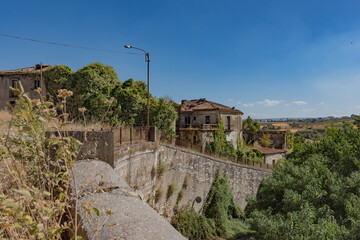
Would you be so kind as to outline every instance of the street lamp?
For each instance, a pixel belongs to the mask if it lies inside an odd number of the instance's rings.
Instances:
[[[150,119],[149,114],[149,106],[150,102],[149,91],[149,63],[150,61],[149,56],[149,52],[146,52],[145,50],[129,45],[125,45],[124,47],[128,49],[132,49],[131,48],[139,50],[144,52],[145,56],[145,60],[147,63],[147,125],[149,128],[149,123]]]

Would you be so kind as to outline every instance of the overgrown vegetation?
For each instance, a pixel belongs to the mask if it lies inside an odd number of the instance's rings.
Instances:
[[[168,165],[165,163],[161,161],[158,163],[157,170],[157,175],[160,179],[167,170],[168,168]]]
[[[271,138],[271,135],[269,134],[264,134],[260,140],[262,146],[268,148],[272,146],[273,142]]]
[[[161,188],[161,185],[155,192],[155,203],[158,203],[160,200],[163,194],[163,192]]]
[[[214,140],[213,144],[207,144],[207,149],[211,149],[216,153],[220,153],[225,155],[236,156],[236,152],[232,142],[227,141],[226,136],[224,125],[222,120],[220,116],[219,115],[217,122],[217,129],[214,134]]]
[[[69,193],[69,179],[72,174],[72,168],[80,143],[76,140],[63,134],[61,127],[66,124],[68,115],[66,108],[67,99],[73,93],[66,90],[59,90],[57,96],[60,101],[56,107],[62,115],[58,115],[52,103],[44,101],[40,95],[41,89],[36,90],[39,94],[39,99],[30,100],[19,82],[19,89],[10,89],[19,96],[11,113],[13,118],[8,122],[4,123],[7,127],[7,132],[0,135],[0,143],[1,167],[0,178],[1,182],[0,189],[0,239],[60,239],[65,236],[77,235],[77,217],[73,218],[70,212],[72,199]],[[58,137],[48,138],[45,133],[50,127],[58,133]],[[47,151],[54,146],[58,146],[54,155],[51,159]]]
[[[240,215],[239,208],[235,202],[233,195],[229,187],[227,177],[223,177],[221,174],[221,170],[219,167],[214,181],[211,187],[203,207],[202,214],[195,212],[193,208],[187,207],[180,209],[179,213],[172,218],[172,223],[179,232],[190,239],[213,239],[217,237],[238,237],[252,233],[253,233],[242,220]]]
[[[61,65],[53,67],[44,72],[44,79],[49,95],[53,98],[55,102],[60,102],[56,94],[59,89],[68,89],[74,93],[74,97],[68,101],[68,111],[72,119],[78,121],[82,120],[83,116],[77,109],[84,107],[86,108],[85,117],[88,122],[104,120],[105,123],[112,125],[146,126],[147,96],[146,84],[141,81],[136,81],[129,79],[123,83],[119,81],[116,72],[111,66],[107,66],[99,63],[91,63],[74,73],[69,67]],[[177,117],[177,113],[174,107],[174,102],[163,99],[158,99],[150,95],[150,125],[156,127],[168,135],[175,134],[173,124]],[[103,108],[104,102],[108,102],[111,98],[111,103],[109,108]],[[105,113],[107,115],[102,119]]]
[[[169,184],[167,189],[166,196],[166,200],[170,200],[168,199],[173,195],[176,190],[176,188],[175,184]]]
[[[280,162],[277,166],[272,176],[264,180],[256,199],[248,199],[249,204],[246,210],[247,220],[253,230],[257,231],[256,239],[360,239],[360,174],[359,170],[360,164],[360,131],[351,127],[344,129],[329,128],[324,138],[314,142],[300,143],[301,147],[297,147],[295,142],[295,148],[286,161]]]
[[[247,144],[251,144],[255,143],[255,133],[259,131],[260,131],[260,123],[258,121],[254,120],[253,121],[249,115],[248,118],[243,122],[244,126],[244,128],[248,130],[249,132],[249,136],[247,140]]]

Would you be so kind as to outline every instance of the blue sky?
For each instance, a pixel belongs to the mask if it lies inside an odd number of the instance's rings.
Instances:
[[[3,0],[1,4],[0,25],[0,33],[62,43],[131,52],[122,46],[128,44],[150,51],[150,90],[153,95],[160,97],[167,95],[179,102],[183,99],[204,98],[230,106],[234,106],[253,118],[340,116],[360,113],[360,1],[328,1],[314,0],[310,1],[244,0],[223,1],[201,0],[125,1],[121,0],[53,1],[18,1]],[[92,62],[100,62],[114,67],[121,81],[131,78],[146,81],[146,64],[143,56],[91,51],[43,44],[2,37],[0,37],[0,69],[6,70],[35,65],[40,62],[56,65],[62,64],[70,66],[74,71]]]

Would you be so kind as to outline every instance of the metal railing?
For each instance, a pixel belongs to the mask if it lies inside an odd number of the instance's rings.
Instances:
[[[150,127],[116,127],[118,128],[113,128],[110,130],[114,131],[114,145],[117,146],[121,145],[137,143],[146,141],[150,141]]]

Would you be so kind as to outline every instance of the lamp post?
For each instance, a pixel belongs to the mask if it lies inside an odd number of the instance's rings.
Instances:
[[[147,125],[149,128],[149,123],[150,119],[149,114],[149,106],[150,102],[149,91],[149,65],[150,61],[149,56],[149,52],[146,52],[145,50],[129,45],[125,45],[124,47],[128,49],[132,49],[131,48],[139,50],[144,52],[145,56],[145,62],[147,62]]]

